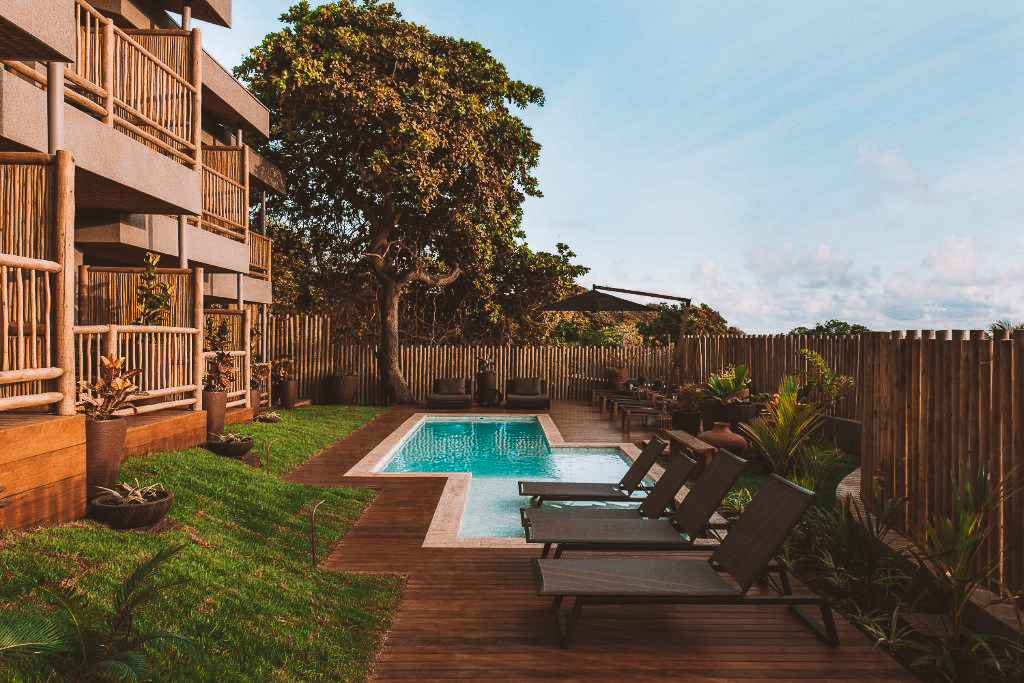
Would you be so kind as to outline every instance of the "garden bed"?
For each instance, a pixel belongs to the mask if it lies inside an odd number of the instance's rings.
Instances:
[[[148,533],[118,532],[87,520],[47,529],[0,532],[1,603],[5,611],[42,611],[48,609],[37,586],[40,581],[71,583],[86,597],[91,610],[109,609],[117,583],[144,558],[171,544],[190,544],[163,567],[164,578],[185,580],[137,616],[139,630],[162,629],[178,632],[196,641],[205,658],[157,641],[149,648],[156,681],[229,680],[364,680],[401,590],[401,580],[390,577],[354,576],[311,569],[308,510],[321,500],[317,520],[321,558],[340,539],[372,497],[372,492],[341,489],[317,489],[283,482],[279,476],[380,412],[372,407],[317,407],[298,410],[276,425],[240,425],[232,430],[253,435],[259,452],[271,451],[270,468],[253,469],[240,462],[214,456],[199,448],[132,459],[126,463],[122,478],[161,483],[175,493],[176,503],[167,520]],[[36,681],[46,676],[39,658],[10,665],[0,662],[0,679],[12,681]]]

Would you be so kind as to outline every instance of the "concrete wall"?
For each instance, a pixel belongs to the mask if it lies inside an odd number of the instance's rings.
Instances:
[[[204,296],[211,297],[217,297],[233,301],[237,300],[237,276],[232,274],[204,273]],[[270,281],[260,279],[247,276],[243,276],[243,294],[245,302],[266,303],[272,303],[272,289]]]
[[[76,37],[74,19],[74,0],[0,0],[0,58],[22,60],[59,61],[68,62],[75,61]],[[5,22],[11,26],[3,26]]]

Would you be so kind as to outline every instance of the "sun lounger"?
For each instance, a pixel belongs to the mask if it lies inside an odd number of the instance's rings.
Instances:
[[[590,514],[585,515],[571,509],[525,509],[521,513],[527,543],[544,543],[541,558],[547,557],[554,546],[556,559],[569,550],[623,551],[628,550],[711,550],[714,546],[694,542],[705,535],[709,522],[723,499],[739,478],[747,462],[724,450],[720,450],[701,476],[679,504],[675,513],[669,519],[643,518],[635,514],[631,516],[617,512],[604,515]],[[677,457],[691,460],[683,454]],[[675,461],[668,468],[675,469]]]
[[[771,560],[812,502],[814,494],[772,474],[764,484],[743,515],[710,557],[676,557],[532,559],[537,596],[553,598],[552,606],[561,647],[568,648],[585,605],[628,604],[651,604],[766,606],[784,605],[829,645],[838,646],[839,638],[830,606],[825,598],[815,595],[793,595],[785,567]],[[777,575],[775,581],[753,593],[751,589],[760,577]],[[810,616],[802,606],[818,606],[822,624]],[[568,617],[561,606],[567,597],[574,599]],[[728,575],[732,581],[725,580],[720,574]]]
[[[632,499],[639,501],[641,497],[632,498],[637,490],[646,490],[642,482],[650,469],[667,446],[667,442],[654,435],[618,483],[567,482],[561,481],[518,481],[520,495],[531,496],[531,505],[539,507],[546,501],[628,501]]]

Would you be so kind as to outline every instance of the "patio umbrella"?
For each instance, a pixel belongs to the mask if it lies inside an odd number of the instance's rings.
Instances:
[[[594,290],[585,292],[551,304],[541,307],[541,311],[608,312],[654,312],[651,307],[615,296]]]

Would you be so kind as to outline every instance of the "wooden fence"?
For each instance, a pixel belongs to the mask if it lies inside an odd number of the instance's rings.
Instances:
[[[922,519],[951,513],[954,486],[976,474],[983,465],[995,482],[1009,476],[1010,488],[1021,489],[1024,479],[1024,334],[999,332],[990,340],[980,331],[907,332],[862,334],[862,360],[858,375],[861,386],[862,458],[862,493],[870,494],[874,477],[884,482],[885,495],[910,497],[901,531],[907,533]],[[982,561],[996,565],[995,578],[1013,591],[1024,590],[1024,494],[1017,494],[997,508]]]
[[[66,416],[74,413],[74,383],[69,369],[72,363],[73,269],[61,266],[73,260],[74,193],[74,161],[72,153],[61,151],[56,155],[25,153],[0,153],[0,336],[0,410],[57,404],[57,412]]]
[[[764,335],[760,336],[685,336],[682,341],[682,377],[684,382],[703,383],[711,374],[720,372],[729,366],[742,364],[747,365],[757,392],[771,394],[776,392],[783,378],[810,369],[810,363],[798,353],[805,348],[819,353],[832,370],[839,374],[856,378],[859,372],[861,348],[859,338],[855,336],[837,336],[829,337],[815,336]],[[834,416],[857,419],[861,391],[858,385],[850,395],[843,398],[833,411]]]

